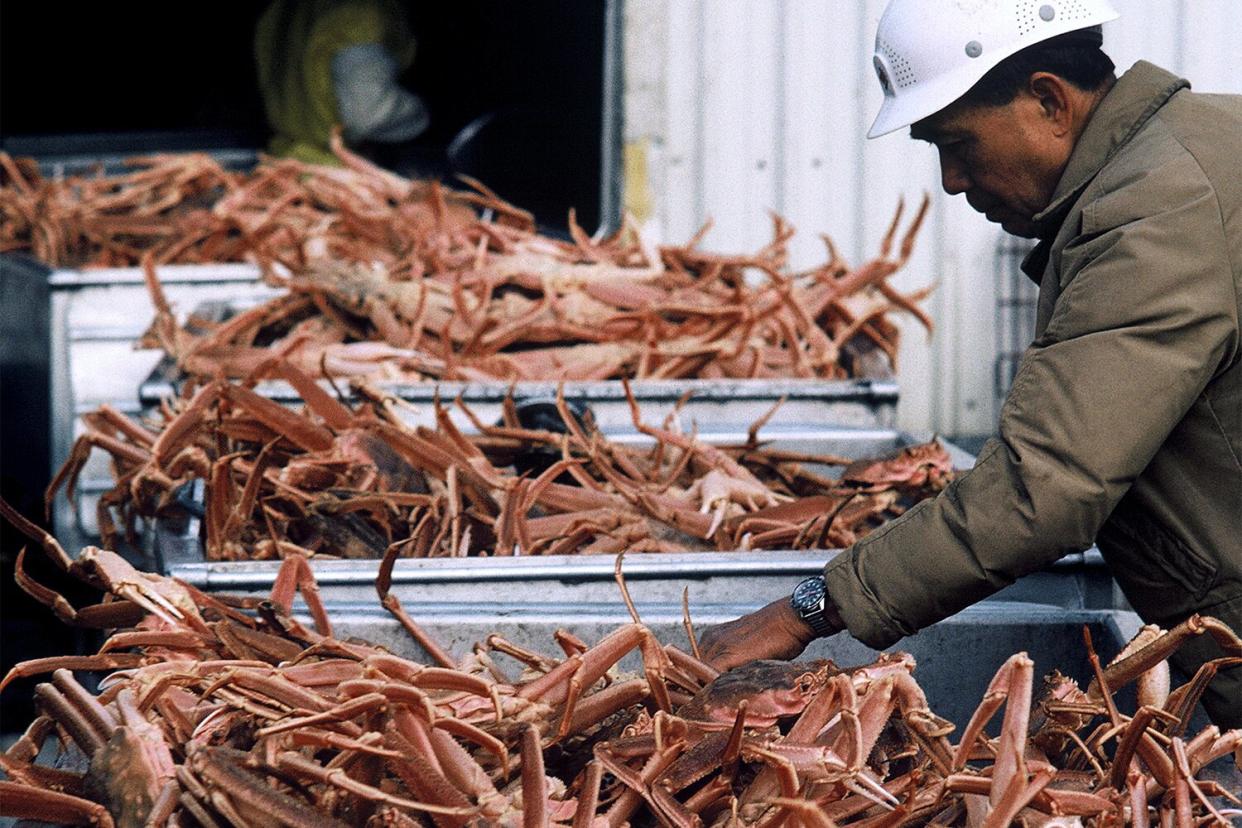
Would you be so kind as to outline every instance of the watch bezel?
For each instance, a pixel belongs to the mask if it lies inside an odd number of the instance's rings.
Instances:
[[[832,634],[833,630],[826,616],[827,590],[822,576],[811,576],[800,582],[795,588],[790,598],[790,605],[803,621],[819,636],[824,637]]]
[[[802,616],[815,611],[822,611],[826,590],[821,576],[811,576],[800,582],[795,588],[791,596],[791,603],[794,609]]]

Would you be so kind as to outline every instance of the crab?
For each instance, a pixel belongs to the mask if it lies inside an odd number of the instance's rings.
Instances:
[[[877,458],[858,460],[845,467],[840,478],[842,485],[864,492],[877,492],[889,489],[897,489],[903,491],[915,491],[926,488],[936,492],[944,488],[953,477],[953,466],[951,456],[937,438],[926,443],[904,447],[894,453]]]

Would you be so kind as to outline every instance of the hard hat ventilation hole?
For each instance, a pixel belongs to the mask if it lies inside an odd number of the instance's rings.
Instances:
[[[903,88],[916,83],[916,77],[911,64],[885,41],[879,39],[878,44],[892,72],[891,82],[898,88]]]
[[[1019,37],[1024,37],[1032,33],[1041,24],[1040,13],[1040,5],[1048,5],[1046,0],[1042,3],[1037,0],[1024,0],[1016,4],[1016,11]]]
[[[1061,0],[1055,4],[1045,0],[1023,0],[1017,4],[1018,32],[1020,37],[1028,35],[1045,24],[1059,21],[1070,22],[1089,18],[1091,14],[1090,10],[1083,0]]]
[[[1089,11],[1081,0],[1063,0],[1059,11],[1059,15],[1062,19],[1070,21],[1079,20],[1089,16]]]

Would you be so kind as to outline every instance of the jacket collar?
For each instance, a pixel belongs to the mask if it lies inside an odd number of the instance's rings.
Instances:
[[[1043,241],[1023,263],[1023,270],[1037,282],[1048,259],[1045,247],[1056,232],[1071,207],[1086,186],[1116,154],[1177,91],[1190,86],[1188,81],[1145,61],[1140,61],[1121,76],[1097,107],[1077,142],[1048,207],[1034,217]]]

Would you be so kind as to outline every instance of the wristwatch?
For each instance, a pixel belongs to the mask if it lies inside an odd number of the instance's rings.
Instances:
[[[823,576],[811,576],[800,582],[793,591],[790,600],[791,606],[798,615],[820,638],[832,635],[839,631],[828,618],[828,598]]]

